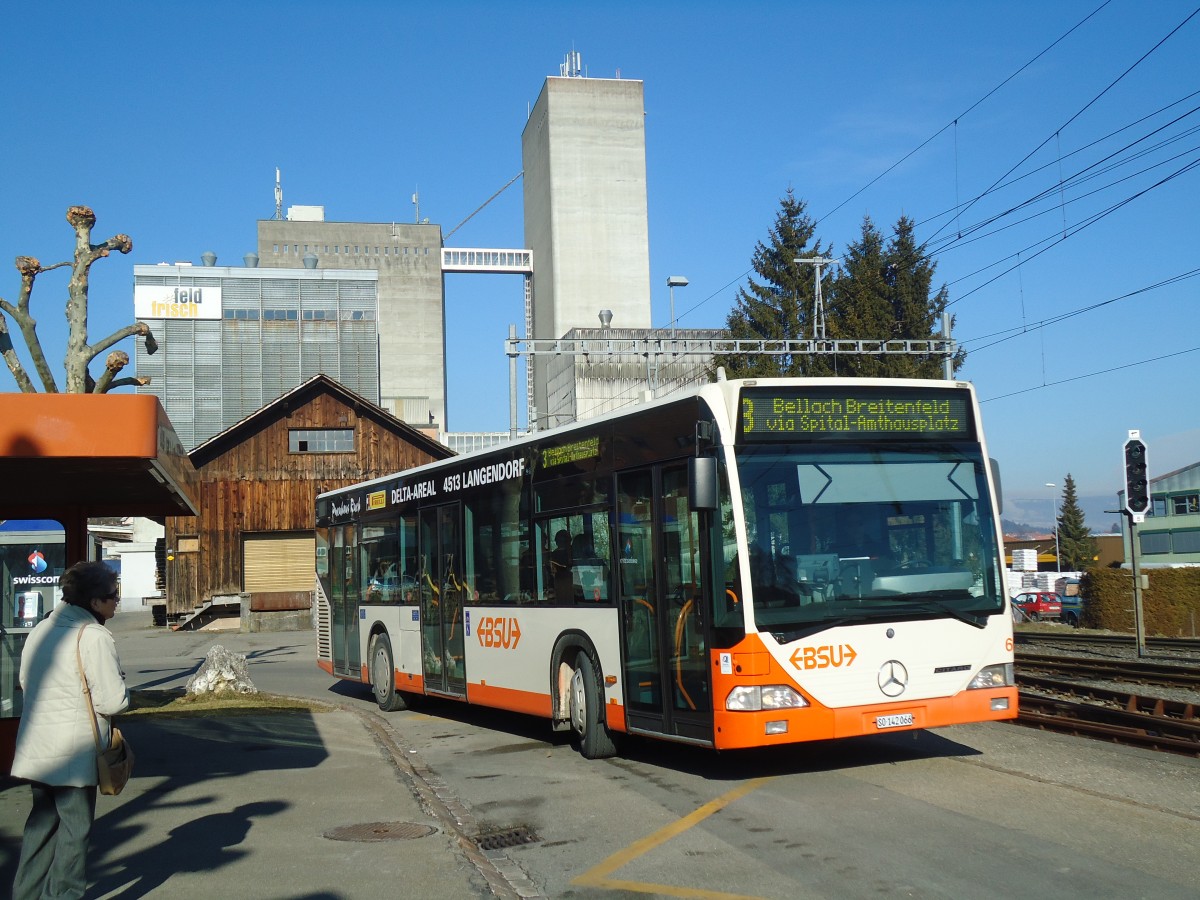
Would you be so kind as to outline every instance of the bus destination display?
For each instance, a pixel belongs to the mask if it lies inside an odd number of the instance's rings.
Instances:
[[[871,387],[849,389],[777,390],[748,388],[743,390],[741,400],[741,438],[745,441],[782,441],[800,438],[887,439],[970,439],[973,435],[969,392],[965,390],[941,390],[931,391]]]

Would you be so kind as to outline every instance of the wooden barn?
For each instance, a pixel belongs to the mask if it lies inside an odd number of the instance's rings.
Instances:
[[[318,375],[197,447],[189,455],[198,477],[194,492],[199,515],[167,517],[165,541],[166,618],[172,622],[197,623],[220,610],[240,609],[243,631],[310,627],[315,573],[315,497],[322,492],[454,455],[449,448],[324,375]]]

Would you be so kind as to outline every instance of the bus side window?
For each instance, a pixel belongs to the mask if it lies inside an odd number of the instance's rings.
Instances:
[[[572,543],[572,558],[571,573],[574,598],[577,603],[599,603],[608,601],[608,565],[598,554],[592,542],[585,533],[574,536]]]
[[[558,523],[554,520],[545,519],[535,523],[532,565],[530,572],[531,579],[528,602],[537,605],[552,605],[554,601],[552,562],[553,543],[552,536]]]
[[[745,620],[742,601],[743,591],[736,541],[722,533],[724,529],[718,529],[717,539],[720,543],[719,569],[723,577],[712,593],[711,601],[713,606],[712,622],[714,627],[743,629]],[[732,522],[732,505],[724,479],[724,471],[722,468],[722,506],[716,517],[717,522]]]
[[[572,550],[570,533],[564,528],[560,528],[555,531],[554,538],[554,546],[550,554],[550,568],[556,603],[565,603],[574,601],[574,592],[572,578]]]
[[[399,593],[398,602],[408,605],[418,604],[419,596],[420,566],[417,550],[417,520],[415,514],[401,516],[399,536],[400,540],[399,556]]]

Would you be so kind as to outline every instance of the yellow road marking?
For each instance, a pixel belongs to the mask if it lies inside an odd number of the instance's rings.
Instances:
[[[623,890],[641,893],[649,893],[700,900],[759,900],[751,896],[726,893],[708,890],[611,879],[607,876],[641,856],[681,834],[715,813],[761,786],[771,779],[764,777],[751,780],[700,807],[681,819],[635,842],[571,881],[573,885]]]

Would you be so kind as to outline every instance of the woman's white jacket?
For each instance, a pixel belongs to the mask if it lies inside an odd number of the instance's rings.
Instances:
[[[108,718],[128,708],[129,696],[112,634],[88,610],[62,602],[31,633],[22,652],[20,678],[24,699],[11,774],[15,777],[58,786],[84,786],[97,784],[96,747],[88,704],[82,689],[75,643],[80,638],[79,649],[97,717],[102,745],[107,747],[111,728]]]

